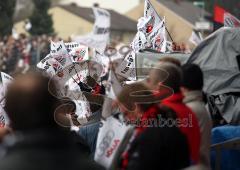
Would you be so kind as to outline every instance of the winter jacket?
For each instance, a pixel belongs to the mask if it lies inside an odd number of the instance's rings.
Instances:
[[[205,105],[202,99],[203,99],[202,92],[200,91],[190,91],[188,92],[184,93],[185,97],[183,101],[196,115],[199,124],[201,136],[200,151],[200,164],[204,166],[206,170],[207,169],[210,169],[210,155],[211,135],[212,123],[211,118],[209,112],[206,110]]]
[[[177,116],[177,122],[176,120],[177,125],[182,132],[184,134],[185,134],[188,140],[189,147],[191,158],[192,164],[196,164],[199,162],[200,142],[201,138],[200,134],[200,130],[197,118],[195,113],[190,110],[183,102],[183,95],[180,93],[176,93],[161,102],[163,103],[162,104],[170,108],[176,112]]]

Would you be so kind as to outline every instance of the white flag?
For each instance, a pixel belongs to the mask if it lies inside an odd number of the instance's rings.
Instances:
[[[13,80],[13,78],[9,75],[3,72],[1,72],[1,76],[2,80],[3,91],[4,95],[5,95],[7,91],[7,87]]]
[[[224,27],[240,27],[240,20],[239,20],[234,16],[227,12],[225,12],[224,15]]]
[[[197,46],[198,45],[201,43],[202,39],[202,37],[200,37],[197,35],[195,31],[192,31],[191,37],[189,39],[190,42]]]
[[[152,5],[149,0],[145,0],[144,13],[144,17],[146,18],[151,17],[151,19],[148,25],[148,31],[149,29],[148,33],[149,33],[161,22],[161,18],[160,17]]]
[[[55,74],[63,70],[64,67],[60,64],[62,63],[59,63],[55,58],[51,58],[47,61],[48,63],[48,65],[49,63],[54,70]]]
[[[138,52],[140,50],[145,48],[146,41],[147,43],[146,37],[143,32],[139,31],[138,31],[133,40],[131,44],[130,45],[134,52]]]
[[[108,43],[109,43],[110,27],[110,13],[106,10],[99,8],[93,8],[93,10],[95,17],[95,22],[93,30],[90,34],[84,36],[80,36],[73,38],[75,41],[92,48],[94,48],[101,54],[103,54]]]
[[[165,30],[165,19],[163,19],[162,22],[155,27],[154,28],[151,33],[150,33],[148,37],[148,41],[151,46],[150,48],[155,50],[159,52],[165,53],[166,51],[167,44],[167,40]]]
[[[118,95],[119,95],[122,90],[122,87],[115,74],[111,69],[109,73],[108,84],[106,90],[106,95],[110,98],[116,100]]]
[[[134,52],[138,52],[139,50],[144,49],[146,48],[147,40],[146,35],[147,37],[148,29],[148,24],[150,23],[151,19],[150,15],[148,18],[142,17],[138,19],[137,29],[138,31],[133,40],[131,44],[130,45]]]
[[[69,43],[65,43],[65,45],[70,55],[73,62],[79,62],[89,60],[88,51],[88,47],[80,44],[81,43],[71,42]]]
[[[149,0],[145,0],[144,13],[144,17],[141,17],[138,21],[138,26],[137,24],[138,31],[133,41],[130,46],[131,46],[134,52],[137,52],[142,49],[152,49],[156,50],[160,52],[166,52],[167,40],[165,30],[165,19],[162,20],[152,5]]]
[[[54,69],[50,63],[53,63],[49,60],[56,60],[49,54],[37,64],[37,67],[45,71],[46,72],[51,76],[55,75],[56,73],[55,69]]]
[[[9,125],[10,123],[9,119],[5,111],[2,106],[1,104],[0,107],[0,128],[3,128]]]
[[[135,61],[136,55],[134,51],[131,51],[125,58],[121,64],[116,70],[116,73],[128,79],[133,81],[136,80],[136,65]]]
[[[63,67],[65,67],[72,64],[71,56],[70,56],[66,47],[63,41],[55,42],[51,41],[51,49],[50,53],[52,57],[58,61]]]
[[[107,169],[115,169],[116,162],[120,155],[119,155],[118,151],[126,146],[124,144],[128,139],[129,141],[129,136],[131,136],[131,129],[132,129],[130,125],[126,125],[118,120],[112,117],[107,117],[106,121],[102,121],[103,126],[102,126],[99,130],[96,147],[96,151],[94,156],[94,160],[101,165]]]

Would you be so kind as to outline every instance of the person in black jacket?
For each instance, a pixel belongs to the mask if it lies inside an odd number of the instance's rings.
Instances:
[[[190,165],[189,153],[187,140],[183,133],[176,127],[170,127],[166,126],[161,128],[157,127],[147,128],[141,135],[134,140],[129,151],[129,156],[128,165],[126,170],[142,170],[150,169],[173,170],[177,170],[185,168]]]
[[[58,100],[48,92],[56,89],[54,83],[49,84],[49,78],[45,77],[38,73],[27,73],[29,74],[17,76],[11,85],[10,83],[6,97],[6,102],[5,109],[11,121],[11,127],[13,130],[13,134],[5,137],[3,142],[5,146],[7,146],[6,154],[0,159],[0,170],[7,170],[51,170],[55,169],[62,170],[96,169],[98,170],[102,168],[89,159],[85,148],[84,141],[76,140],[76,136],[73,135],[68,128],[60,127],[54,120],[54,112],[57,106]]]

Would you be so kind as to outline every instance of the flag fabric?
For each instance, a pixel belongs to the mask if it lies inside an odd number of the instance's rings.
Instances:
[[[161,19],[160,17],[152,5],[149,0],[145,0],[144,11],[144,17],[142,17],[138,20],[138,24],[137,27],[138,31],[130,46],[131,46],[134,52],[137,52],[142,49],[153,49],[159,52],[166,52],[167,42],[165,27],[165,18]]]
[[[7,91],[7,87],[13,80],[13,78],[9,75],[3,72],[1,72],[1,76],[3,89],[3,94],[5,95]]]
[[[2,106],[1,104],[0,107],[0,128],[3,128],[9,125],[10,123],[9,119],[5,111]]]
[[[148,29],[147,31],[147,26],[151,19],[150,15],[148,18],[142,17],[139,19],[138,20],[137,29],[138,31],[133,40],[131,44],[130,45],[134,52],[138,52],[140,50],[145,48],[147,43],[147,39],[146,36]]]
[[[133,40],[131,44],[130,45],[134,52],[137,52],[142,49],[145,49],[147,41],[145,34],[141,31],[138,31]]]
[[[37,67],[43,70],[51,76],[55,75],[57,70],[55,70],[51,64],[52,64],[51,60],[56,60],[49,54],[37,64]]]
[[[111,116],[112,117],[108,117],[105,121],[103,119],[102,122],[102,126],[99,130],[96,147],[96,151],[94,156],[94,160],[101,165],[107,169],[116,169],[117,161],[117,159],[120,155],[119,150],[126,146],[126,141],[129,140],[132,133],[132,129],[134,129],[129,125],[125,125],[125,123],[121,122],[117,119]]]
[[[223,24],[224,22],[224,14],[226,11],[221,7],[217,5],[215,5],[214,8],[214,20],[215,22]]]
[[[229,13],[225,12],[224,17],[224,26],[227,27],[240,27],[240,19],[239,21],[236,17]]]
[[[145,0],[144,9],[144,17],[146,18],[150,17],[151,19],[147,27],[148,27],[148,32],[149,34],[152,30],[154,28],[162,21],[160,17],[149,0]]]
[[[166,30],[165,27],[165,19],[163,19],[160,24],[157,25],[152,31],[149,35],[148,38],[149,39],[148,42],[150,43],[151,47],[151,49],[153,49],[159,52],[165,53],[166,52],[167,40],[165,30]]]
[[[72,64],[71,56],[70,56],[66,47],[63,41],[55,42],[51,41],[51,48],[50,55],[56,60],[64,67],[68,66]]]
[[[225,28],[226,27],[240,27],[240,20],[238,19],[223,8],[217,5],[215,5],[214,8],[214,21],[219,24],[223,24]]]
[[[189,39],[190,42],[197,46],[198,45],[200,44],[202,40],[202,36],[199,35],[199,37],[195,31],[192,31],[191,37]]]
[[[93,8],[93,12],[95,17],[95,21],[93,29],[93,31],[87,35],[83,36],[78,36],[73,38],[75,41],[92,48],[94,48],[101,54],[103,54],[108,43],[109,43],[110,29],[111,18],[110,13],[106,10],[99,8]]]
[[[128,80],[132,80],[133,81],[137,80],[136,75],[136,61],[135,63],[136,53],[133,51],[132,51],[128,54],[129,55],[125,57],[122,63],[121,63],[119,67],[117,67],[116,72],[118,74],[128,79]]]
[[[109,57],[105,56],[106,55],[101,54],[95,50],[94,49],[93,55],[90,60],[91,61],[97,65],[95,68],[95,69],[97,72],[98,70],[97,75],[99,75],[99,77],[103,77],[104,76],[108,73],[109,65],[110,60]],[[94,74],[92,71],[90,74]]]
[[[69,43],[65,43],[65,45],[69,54],[70,55],[73,62],[78,62],[85,61],[89,60],[88,49],[88,47],[80,44],[80,43],[75,42],[71,42]]]

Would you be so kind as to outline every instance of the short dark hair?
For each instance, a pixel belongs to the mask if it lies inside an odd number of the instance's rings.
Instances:
[[[55,85],[56,84],[52,82],[50,86],[49,83],[50,78],[42,75],[43,74],[33,72],[22,75],[18,75],[10,85],[9,85],[7,94],[6,95],[6,100],[5,109],[10,119],[12,128],[15,130],[30,130],[38,128],[55,127],[56,123],[54,121],[54,112],[57,105],[57,99],[49,93],[49,89],[54,90],[56,89]]]
[[[168,73],[168,75],[165,81],[163,81],[163,85],[164,85],[170,88],[176,93],[180,91],[180,87],[182,79],[182,71],[180,67],[179,67],[175,64],[168,62],[166,62],[158,65],[157,64],[157,68],[160,68],[155,70],[163,70]],[[161,81],[163,78],[160,76],[164,74],[162,74],[157,71],[156,74],[158,74],[159,80],[157,81]]]
[[[117,97],[117,99],[124,107],[130,111],[134,111],[135,107],[136,100],[131,94],[135,92],[142,91],[148,91],[147,87],[145,86],[143,85],[145,84],[139,83],[132,83],[134,84],[126,85],[124,86],[121,92]]]
[[[165,56],[167,57],[160,58],[159,61],[162,62],[166,62],[174,64],[179,67],[181,67],[181,63],[180,60],[177,59],[169,56]]]
[[[146,128],[146,130],[138,137],[133,141],[132,145],[133,151],[138,151],[138,156],[131,156],[135,153],[130,153],[130,158],[135,159],[136,161],[135,169],[143,170],[148,169],[154,169],[159,166],[164,170],[176,170],[185,168],[190,165],[190,157],[187,139],[185,135],[176,127],[167,127],[160,127],[162,128],[156,127]],[[127,168],[132,169],[131,164],[129,163],[130,166]]]
[[[182,87],[184,87],[190,90],[202,90],[204,82],[203,78],[203,74],[201,69],[198,65],[194,64],[185,64],[184,66],[183,64],[182,70],[183,72]]]

